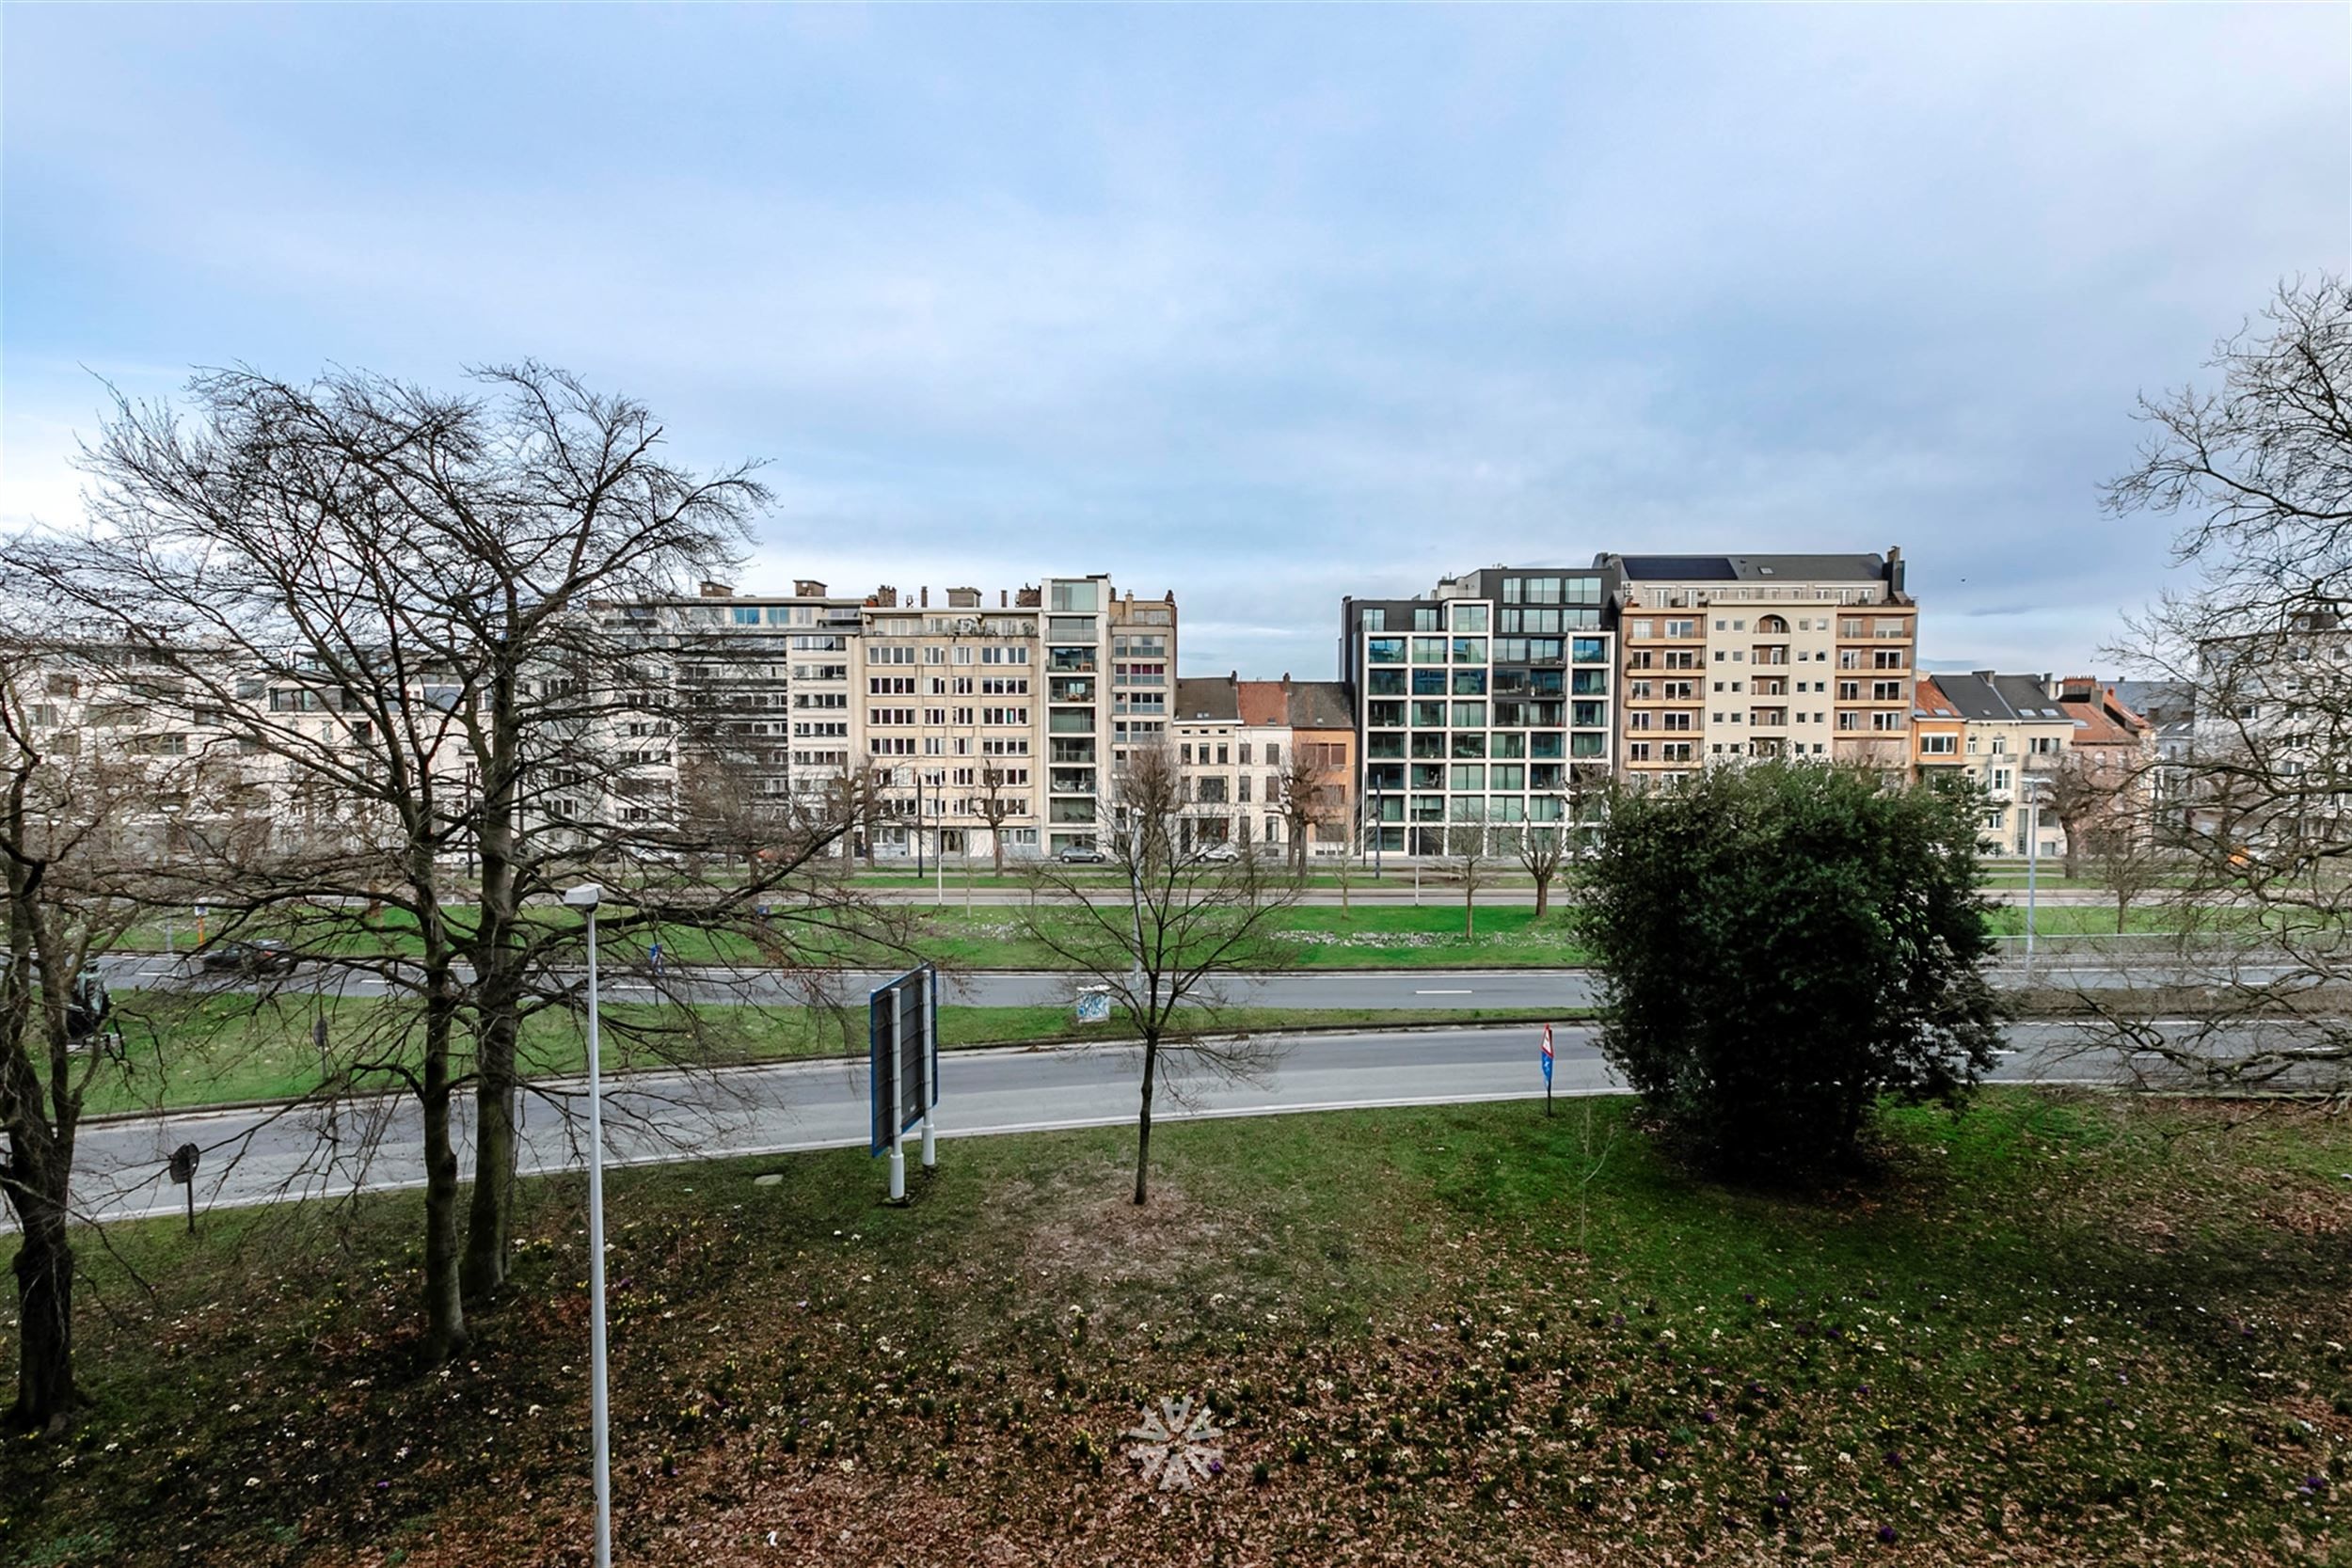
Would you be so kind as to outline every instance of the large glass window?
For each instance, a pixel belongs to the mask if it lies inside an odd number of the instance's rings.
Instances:
[[[1365,753],[1371,759],[1401,759],[1405,754],[1405,737],[1400,732],[1366,736]]]
[[[1057,581],[1052,585],[1050,610],[1056,611],[1092,612],[1099,610],[1098,584],[1091,581]]]
[[[1456,763],[1451,767],[1451,787],[1456,791],[1475,791],[1484,789],[1486,769],[1483,765]]]
[[[1379,607],[1370,607],[1360,610],[1359,629],[1366,632],[1378,632],[1386,629],[1386,610]]]
[[[1517,791],[1525,788],[1525,767],[1519,764],[1497,764],[1490,768],[1491,787],[1498,791]]]
[[[1458,759],[1483,759],[1486,754],[1486,736],[1482,734],[1468,734],[1458,733],[1452,736],[1450,751],[1453,757]]]
[[[1483,696],[1486,694],[1487,672],[1483,668],[1457,669],[1452,672],[1452,693],[1456,696]]]
[[[1367,691],[1372,696],[1404,696],[1406,692],[1406,672],[1402,669],[1380,668],[1367,671]]]
[[[1574,695],[1606,697],[1608,689],[1608,673],[1605,669],[1579,668],[1573,672],[1570,691]]]
[[[1579,664],[1600,664],[1606,661],[1606,641],[1597,637],[1577,637],[1572,641],[1572,661]]]
[[[1606,704],[1596,701],[1578,701],[1571,704],[1570,724],[1579,728],[1597,728],[1606,725]]]
[[[1412,651],[1412,662],[1416,664],[1441,664],[1446,662],[1446,640],[1440,637],[1429,637],[1416,636],[1411,640]]]
[[[1474,701],[1456,701],[1451,705],[1451,723],[1454,728],[1485,728],[1486,723],[1486,703]]]
[[[1406,704],[1401,701],[1371,701],[1367,706],[1367,724],[1371,727],[1402,727],[1406,721]]]
[[[1456,603],[1452,608],[1452,629],[1457,633],[1486,633],[1488,629],[1488,607],[1482,603]]]
[[[1411,704],[1411,722],[1414,727],[1443,728],[1445,724],[1446,704],[1441,701],[1416,701]]]
[[[1607,736],[1597,733],[1580,733],[1572,736],[1571,755],[1580,758],[1600,757],[1606,754]]]
[[[1446,754],[1446,736],[1440,732],[1414,733],[1410,738],[1410,755],[1416,759],[1442,759]]]
[[[1413,611],[1413,629],[1418,632],[1428,631],[1438,631],[1442,629],[1442,606],[1417,606]]]
[[[1416,696],[1444,696],[1448,690],[1448,671],[1441,668],[1417,669],[1412,671],[1412,694]]]
[[[1561,603],[1562,580],[1559,577],[1532,577],[1524,579],[1524,602],[1533,605],[1555,605]]]
[[[1406,639],[1402,637],[1374,637],[1367,641],[1367,659],[1374,664],[1403,664],[1406,660]]]
[[[1485,664],[1487,660],[1487,641],[1483,637],[1457,637],[1453,640],[1452,648],[1453,663],[1463,663]]]
[[[1564,756],[1564,736],[1558,732],[1535,732],[1529,736],[1529,755],[1538,759],[1558,759]]]
[[[1526,737],[1522,735],[1514,733],[1494,734],[1490,737],[1490,756],[1502,758],[1520,758],[1526,755]]]

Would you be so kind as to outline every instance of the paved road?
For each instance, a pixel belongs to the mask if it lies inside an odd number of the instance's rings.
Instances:
[[[333,1110],[192,1112],[88,1125],[78,1142],[76,1189],[85,1214],[98,1219],[179,1212],[183,1196],[161,1176],[171,1148],[189,1141],[205,1150],[197,1183],[199,1208],[252,1204],[290,1196],[312,1198],[421,1184],[414,1102],[389,1099]],[[1541,1097],[1534,1031],[1527,1025],[1282,1037],[1275,1065],[1254,1082],[1221,1081],[1202,1070],[1197,1053],[1169,1052],[1173,1094],[1163,1094],[1156,1115],[1170,1119]],[[867,1136],[866,1076],[862,1063],[833,1061],[769,1066],[709,1076],[639,1074],[609,1089],[612,1158],[626,1163],[865,1146]],[[951,1052],[941,1058],[943,1137],[1124,1123],[1136,1114],[1136,1052],[1128,1047]],[[2010,1030],[2010,1049],[1993,1076],[2003,1082],[2113,1081],[2122,1065],[2070,1060],[2066,1048],[2082,1037],[2074,1024],[2025,1023]],[[573,1168],[581,1164],[577,1084],[549,1085],[562,1100],[527,1102],[523,1168],[533,1173]],[[1558,1029],[1555,1091],[1568,1096],[1620,1088],[1600,1058],[1590,1029]]]
[[[1400,1010],[1565,1010],[1589,1006],[1595,999],[1591,973],[1582,969],[1476,970],[1297,971],[1233,978],[1222,985],[1221,1005],[1254,1007]],[[2214,976],[2155,958],[2133,961],[2058,954],[2038,963],[2033,980],[2042,987],[2108,989],[2206,983]],[[1068,1006],[1077,980],[1053,972],[966,972],[943,977],[944,1003],[985,1007]],[[699,1003],[805,1004],[810,998],[802,981],[771,973],[707,971],[668,976],[669,995]],[[186,963],[157,957],[121,957],[105,961],[108,984],[118,990],[223,983],[192,974]],[[292,990],[326,989],[336,994],[360,996],[381,993],[381,984],[368,977],[303,974],[285,982]],[[886,974],[854,972],[820,988],[829,1000],[858,1006]],[[615,1001],[645,1001],[658,995],[650,975],[621,970],[604,976],[607,994]],[[2010,948],[1995,973],[1995,984],[2014,987],[2024,979],[2018,952]],[[2281,973],[2270,967],[2242,967],[2237,978],[2255,983]]]

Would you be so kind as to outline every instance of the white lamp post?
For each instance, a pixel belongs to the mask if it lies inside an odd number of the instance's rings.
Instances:
[[[600,897],[600,886],[588,882],[564,893],[564,905],[583,911],[586,921],[587,962],[587,1061],[589,1094],[589,1223],[592,1358],[592,1428],[595,1505],[595,1568],[612,1568],[605,1268],[603,1229],[601,1114],[596,911]]]

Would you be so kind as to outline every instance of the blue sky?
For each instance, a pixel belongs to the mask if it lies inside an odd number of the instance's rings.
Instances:
[[[170,392],[192,365],[245,361],[290,376],[339,362],[449,383],[468,365],[535,355],[650,403],[689,461],[765,458],[778,499],[742,582],[1001,586],[1091,569],[1180,596],[1186,671],[1329,675],[1340,594],[1402,595],[1479,563],[1587,560],[1594,550],[1906,548],[1930,661],[2041,670],[2085,668],[2116,622],[2165,582],[2167,524],[2101,515],[2096,485],[2131,461],[2135,395],[2182,382],[2284,275],[2345,270],[2352,243],[2352,12],[2333,8],[1284,9],[6,8],[0,41],[0,527],[74,518],[73,437],[92,429],[102,376],[138,395]]]

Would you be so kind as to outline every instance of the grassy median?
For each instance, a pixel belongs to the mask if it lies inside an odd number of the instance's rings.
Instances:
[[[855,1152],[621,1171],[610,1183],[617,1558],[638,1565],[875,1561],[1952,1562],[2343,1563],[2352,1416],[2352,1128],[2315,1112],[2162,1107],[1997,1092],[1960,1121],[1924,1111],[1892,1117],[1881,1168],[1836,1191],[1760,1192],[1699,1182],[1659,1160],[1624,1102],[1498,1105],[1165,1126],[1150,1207],[1121,1202],[1132,1137],[1120,1130],[953,1142],[906,1210],[881,1208],[874,1164]],[[418,1198],[211,1217],[192,1243],[171,1222],[109,1227],[109,1246],[84,1245],[83,1381],[96,1402],[69,1440],[0,1442],[0,1560],[143,1568],[195,1562],[502,1568],[584,1560],[588,1499],[580,1183],[530,1183],[516,1285],[455,1368],[428,1371],[413,1357]],[[1129,1457],[1145,1407],[1186,1395],[1206,1402],[1219,1456],[1191,1492],[1154,1492]]]

